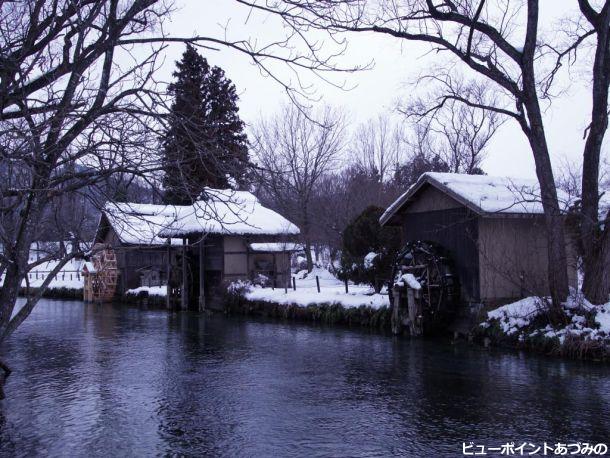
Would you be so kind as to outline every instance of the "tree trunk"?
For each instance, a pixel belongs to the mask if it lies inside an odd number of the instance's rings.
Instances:
[[[307,267],[307,271],[311,272],[313,268],[313,260],[311,252],[312,246],[310,234],[310,229],[308,207],[308,203],[304,202],[301,206],[302,218],[302,225],[301,230],[304,241],[306,258]]]
[[[580,240],[582,249],[584,277],[583,286],[583,293],[588,300],[596,305],[609,301],[610,289],[610,274],[609,249],[610,230],[608,223],[603,230],[599,223],[599,167],[601,150],[605,134],[608,127],[608,107],[610,60],[609,49],[608,16],[604,18],[597,27],[597,44],[593,68],[592,105],[591,123],[583,152],[583,164],[580,227]]]
[[[597,249],[588,253],[586,256],[583,256],[583,262],[585,274],[583,284],[583,292],[588,300],[594,304],[603,304],[610,301],[610,232],[607,228],[602,234],[601,240],[595,243]]]
[[[4,362],[0,360],[0,368],[2,371],[2,373],[0,373],[0,400],[5,399],[4,385],[6,381],[6,380],[11,373],[12,371]]]
[[[565,316],[560,305],[569,295],[564,224],[564,217],[560,210],[555,182],[550,158],[539,100],[535,66],[535,55],[538,39],[539,2],[535,0],[527,0],[527,18],[526,34],[521,64],[522,72],[523,88],[518,97],[519,101],[525,109],[524,116],[521,126],[529,141],[534,157],[537,178],[539,183],[547,236],[547,253],[549,290],[552,301],[551,318],[558,321]]]
[[[311,243],[309,239],[309,237],[306,233],[305,240],[305,248],[306,256],[307,268],[308,272],[311,272],[313,268],[313,260],[311,252]]]
[[[564,223],[564,219],[559,204],[558,197],[543,126],[541,113],[536,99],[527,105],[528,116],[530,123],[528,137],[534,156],[537,177],[539,182],[542,205],[544,210],[544,215],[547,237],[548,280],[552,306],[556,312],[560,309],[561,303],[565,301],[569,293]]]

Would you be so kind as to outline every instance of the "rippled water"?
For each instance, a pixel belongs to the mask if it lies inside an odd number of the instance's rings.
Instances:
[[[45,301],[13,337],[2,352],[14,369],[6,387],[8,399],[0,402],[0,451],[3,455],[100,456],[143,456],[172,454],[230,456],[460,456],[464,440],[491,445],[508,441],[607,441],[610,436],[610,367],[554,360],[458,345],[411,341],[349,330],[213,317],[68,302]]]

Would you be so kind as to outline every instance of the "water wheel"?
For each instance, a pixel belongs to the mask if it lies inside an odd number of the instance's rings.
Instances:
[[[436,330],[452,318],[459,299],[459,284],[457,275],[451,258],[441,246],[432,242],[420,241],[414,241],[406,244],[397,255],[393,266],[392,283],[389,288],[391,306],[397,313],[393,315],[402,323],[407,322],[413,327],[419,327],[420,333],[426,333]],[[409,307],[418,309],[415,318],[413,312],[408,319],[403,318],[408,314],[400,313],[401,309],[406,312],[409,308],[407,291],[410,287],[403,280],[408,273],[419,288],[414,290],[411,300],[417,302]]]
[[[92,259],[95,270],[91,280],[92,296],[94,301],[98,301],[105,302],[110,301],[114,298],[116,291],[118,279],[118,270],[116,254],[111,246],[98,246],[94,247],[94,253]]]

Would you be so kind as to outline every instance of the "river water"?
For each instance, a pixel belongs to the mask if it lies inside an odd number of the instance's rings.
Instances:
[[[179,313],[113,306],[86,305],[79,302],[43,301],[2,352],[14,370],[6,385],[8,399],[0,402],[0,453],[4,456],[151,456],[168,455],[285,457],[296,456],[462,456],[462,442],[494,446],[508,441],[537,443],[565,441],[610,442],[610,367],[589,363],[580,363],[468,346],[408,340],[354,330]]]

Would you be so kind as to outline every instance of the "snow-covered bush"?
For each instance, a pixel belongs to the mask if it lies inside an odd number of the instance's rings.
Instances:
[[[271,282],[268,276],[259,273],[259,274],[256,275],[252,281],[252,284],[256,286],[266,287],[270,285],[272,283]]]
[[[298,253],[293,259],[293,266],[297,271],[306,270],[307,268],[307,260],[304,254],[305,253]]]
[[[253,286],[252,282],[245,280],[237,280],[228,284],[226,290],[231,295],[243,297],[250,291],[252,290]]]
[[[301,269],[303,270],[299,270],[294,276],[297,280],[306,278],[308,276],[308,272],[307,269]]]
[[[378,258],[379,254],[374,252],[369,252],[364,258],[363,266],[365,270],[370,270],[374,268],[375,260]]]

